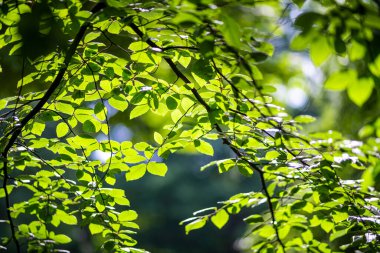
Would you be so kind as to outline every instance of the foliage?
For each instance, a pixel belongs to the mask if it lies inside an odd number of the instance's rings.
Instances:
[[[138,214],[133,210],[123,188],[115,187],[116,182],[139,180],[147,174],[165,176],[169,167],[161,160],[180,150],[192,150],[213,157],[215,143],[221,143],[230,149],[230,157],[204,165],[201,170],[217,169],[221,174],[237,169],[243,176],[259,179],[261,191],[239,193],[213,207],[194,212],[194,216],[184,221],[186,233],[202,228],[208,221],[221,229],[231,217],[244,209],[252,210],[252,214],[244,219],[249,226],[250,252],[332,252],[354,250],[374,252],[379,250],[379,186],[375,184],[379,177],[379,120],[374,117],[374,124],[364,126],[359,134],[364,141],[348,140],[337,131],[303,134],[302,126],[315,120],[312,116],[300,115],[293,118],[269,96],[275,90],[265,79],[265,73],[260,71],[262,61],[273,55],[274,48],[270,41],[275,24],[269,17],[260,14],[269,9],[278,14],[285,13],[289,5],[283,6],[282,2],[242,1],[150,1],[108,0],[104,2],[70,0],[66,1],[18,1],[2,2],[0,48],[11,56],[22,58],[22,77],[17,84],[18,96],[0,99],[1,198],[5,204],[1,222],[1,249],[15,247],[15,252],[58,252],[73,239],[62,231],[69,226],[85,228],[98,240],[102,252],[142,252],[133,236],[139,228],[137,221]],[[311,60],[319,67],[333,54],[345,59],[345,64],[327,78],[326,89],[347,90],[348,96],[356,105],[363,106],[375,93],[378,82],[380,57],[374,47],[379,31],[378,1],[325,1],[308,3],[320,12],[308,10],[302,1],[293,1],[302,10],[294,22],[300,31],[291,42],[292,49],[300,50],[309,47]],[[153,119],[160,116],[165,122],[163,128],[150,134],[149,140],[116,142],[110,135],[112,111],[128,116],[130,122],[141,124],[140,118]],[[93,158],[93,153],[99,150],[110,156],[104,163]],[[264,204],[267,210],[259,214],[253,208]],[[349,179],[344,172],[349,170],[356,171]]]

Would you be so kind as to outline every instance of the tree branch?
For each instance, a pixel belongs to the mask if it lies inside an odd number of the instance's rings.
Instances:
[[[285,252],[285,247],[279,236],[279,232],[277,226],[273,204],[269,193],[266,184],[264,176],[264,171],[262,170],[248,159],[244,157],[243,153],[239,149],[233,145],[229,139],[225,135],[224,137],[223,131],[219,124],[215,123],[214,125],[218,133],[222,135],[223,144],[227,145],[236,155],[239,158],[245,161],[253,170],[258,172],[260,176],[260,179],[264,193],[267,199],[269,210],[271,214],[272,223],[276,233],[277,240]],[[171,58],[167,57],[163,57],[173,71],[181,80],[187,84],[191,82],[178,68]],[[190,90],[193,94],[197,100],[206,110],[209,114],[213,111],[211,108],[201,96],[195,88],[191,88]],[[143,33],[134,23],[130,23],[129,25],[136,34],[142,39],[146,38]],[[149,38],[144,41],[149,45],[154,48],[161,48]],[[244,61],[246,65],[247,63]]]
[[[7,185],[9,177],[8,164],[8,153],[11,148],[20,134],[23,128],[27,125],[30,120],[32,120],[48,101],[55,91],[59,86],[62,80],[72,58],[78,46],[86,31],[90,24],[87,20],[80,28],[76,35],[74,40],[67,52],[65,57],[64,64],[59,71],[56,77],[44,95],[34,108],[22,120],[19,125],[16,125],[14,130],[5,147],[2,152],[3,166],[3,170],[4,178],[2,188],[4,189],[6,201],[7,217],[9,221],[12,235],[12,239],[16,245],[16,249],[17,253],[21,253],[20,244],[16,236],[16,232],[13,220],[11,216],[10,208],[11,206],[10,202],[9,193],[7,189]],[[99,11],[105,7],[105,3],[98,3],[91,10],[93,14]]]

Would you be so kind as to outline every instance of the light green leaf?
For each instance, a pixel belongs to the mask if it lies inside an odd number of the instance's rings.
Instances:
[[[200,139],[196,139],[198,140],[194,140],[194,143],[195,149],[201,153],[211,156],[215,155],[214,154],[214,151],[212,145],[207,142]]]
[[[369,68],[372,74],[378,77],[380,77],[380,55],[378,55],[374,61],[374,62],[369,64]]]
[[[7,101],[2,99],[0,101],[0,110],[1,110],[6,107],[7,103]]]
[[[220,229],[227,223],[229,218],[229,214],[223,209],[221,209],[214,215],[211,218],[212,223],[219,229]]]
[[[106,1],[108,5],[108,6],[116,8],[123,8],[127,6],[131,3],[131,0],[108,0]]]
[[[348,48],[348,53],[351,61],[354,61],[362,59],[365,55],[366,51],[366,47],[364,46],[360,43],[355,40],[353,40]]]
[[[349,69],[351,70],[340,72],[336,72],[329,76],[325,83],[325,88],[329,90],[339,91],[343,90],[352,83],[356,83],[357,77],[357,73],[355,70]]]
[[[224,37],[227,43],[228,44],[236,48],[240,48],[242,43],[241,43],[240,39],[242,34],[239,23],[232,16],[225,12],[222,16],[223,25],[221,30]]]
[[[259,232],[258,230],[260,236],[266,238],[270,238],[275,235],[276,232],[272,225],[267,225],[263,226],[263,227],[259,229]]]
[[[63,234],[56,234],[58,235],[54,235],[54,237],[52,239],[56,242],[62,244],[66,244],[71,242],[72,241],[71,238]]]
[[[321,228],[327,233],[328,233],[333,229],[334,225],[334,223],[324,220],[322,220],[321,223]]]
[[[84,39],[84,43],[87,43],[97,38],[101,35],[101,32],[91,32],[87,34]]]
[[[59,209],[56,210],[56,215],[59,217],[60,221],[66,224],[71,225],[76,225],[77,223],[77,218],[73,215],[68,214],[64,211]]]
[[[55,105],[56,110],[62,113],[66,114],[71,115],[73,114],[75,110],[71,103],[63,102],[57,102],[53,105]]]
[[[126,180],[129,181],[135,180],[139,179],[145,175],[146,171],[147,164],[141,164],[130,167],[126,175]]]
[[[56,129],[56,133],[58,138],[60,138],[64,136],[69,132],[69,128],[65,122],[61,122],[57,125]]]
[[[162,144],[164,140],[161,134],[157,132],[154,132],[154,140],[160,145]]]
[[[118,95],[113,95],[108,101],[111,106],[118,110],[123,112],[124,111],[128,108],[128,102],[126,100],[124,96]]]
[[[167,164],[154,162],[149,162],[147,166],[147,168],[148,172],[154,175],[163,176],[167,173],[168,169],[166,165]]]
[[[172,121],[175,123],[176,123],[181,119],[183,115],[181,111],[178,109],[174,109],[176,110],[172,111],[171,116]]]
[[[105,230],[104,226],[97,224],[91,223],[89,226],[90,233],[93,235],[96,234],[103,232],[104,228]]]
[[[276,158],[280,156],[280,153],[274,150],[270,150],[272,151],[267,152],[265,156],[265,159],[270,160],[276,159]]]
[[[41,136],[45,129],[45,124],[37,121],[33,121],[35,122],[32,122],[32,127],[31,132],[36,135]]]
[[[342,229],[344,230],[339,230],[331,234],[329,239],[330,239],[331,242],[337,239],[346,235],[348,231],[348,229]]]
[[[328,59],[329,56],[333,53],[333,49],[330,46],[326,36],[318,36],[317,39],[312,42],[310,48],[310,55],[311,59],[316,66],[319,66]]]
[[[254,215],[251,215],[245,218],[244,221],[250,224],[252,224],[262,222],[264,221],[262,215],[256,214],[252,214]]]
[[[202,228],[206,223],[206,218],[202,218],[198,219],[186,225],[185,228],[186,234],[189,234],[190,231]]]
[[[94,108],[94,113],[99,120],[104,121],[106,119],[107,113],[107,109],[104,105],[104,104],[100,102],[96,104]]]
[[[141,106],[136,106],[130,113],[130,119],[133,119],[142,115],[148,112],[150,108],[149,107],[148,105],[139,105]]]
[[[125,222],[128,221],[132,221],[137,219],[138,215],[135,211],[131,210],[129,210],[121,212],[118,216],[119,221]]]
[[[371,78],[360,78],[357,82],[353,82],[348,86],[347,90],[349,98],[357,105],[360,107],[368,100],[372,93],[372,91],[374,87],[374,80]]]
[[[296,122],[306,124],[314,122],[317,119],[312,116],[308,115],[298,115],[300,116],[296,116],[294,119]]]
[[[12,191],[14,187],[14,185],[7,185],[6,188],[8,192],[9,195]],[[5,193],[4,188],[0,188],[0,198],[1,198],[5,197]]]
[[[112,34],[119,34],[121,29],[120,25],[118,21],[113,21],[109,27],[108,27],[107,31]]]

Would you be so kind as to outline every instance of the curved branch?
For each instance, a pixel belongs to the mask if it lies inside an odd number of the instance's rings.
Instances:
[[[63,65],[59,71],[56,77],[44,95],[34,108],[22,120],[19,125],[16,125],[14,130],[6,145],[1,154],[3,162],[3,170],[4,178],[2,188],[4,189],[6,202],[7,215],[10,225],[11,230],[12,238],[16,246],[16,251],[19,253],[21,252],[20,244],[16,236],[16,232],[14,223],[11,214],[10,207],[11,207],[9,195],[7,188],[8,181],[9,177],[8,170],[8,153],[11,148],[20,134],[23,128],[27,125],[29,121],[33,119],[48,101],[55,91],[59,86],[66,72],[70,62],[76,50],[86,31],[90,24],[87,20],[80,28],[76,35],[74,40],[67,52]],[[91,10],[93,14],[97,13],[105,7],[105,3],[98,3]]]
[[[223,142],[226,145],[234,152],[236,156],[248,163],[248,164],[253,170],[258,172],[260,176],[260,179],[264,193],[266,197],[274,229],[275,229],[277,239],[284,252],[285,247],[282,241],[279,236],[279,233],[275,216],[275,213],[271,197],[268,191],[265,180],[264,175],[264,171],[262,170],[248,159],[244,157],[243,153],[236,147],[235,147],[227,137],[225,137],[222,129],[217,122],[214,125],[219,134],[221,134]],[[171,58],[167,57],[162,57],[168,64],[172,70],[181,80],[187,84],[191,82],[178,68]],[[190,90],[197,100],[206,110],[210,114],[212,111],[211,107],[210,107],[195,88],[191,88]],[[146,37],[139,27],[133,23],[128,24],[136,34],[142,39]],[[150,46],[154,48],[160,48],[149,38],[144,41]]]

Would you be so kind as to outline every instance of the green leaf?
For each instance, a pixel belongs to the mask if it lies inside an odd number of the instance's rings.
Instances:
[[[87,34],[84,39],[84,43],[87,43],[97,38],[101,35],[101,32],[91,32]]]
[[[86,120],[83,125],[83,130],[84,132],[93,133],[97,132],[97,130],[95,124],[90,120]]]
[[[175,109],[171,114],[171,118],[174,123],[176,123],[181,119],[183,115],[181,111],[179,109]]]
[[[268,152],[267,152],[265,156],[265,159],[270,160],[276,159],[276,158],[280,156],[280,153],[278,151],[272,150]]]
[[[227,223],[229,218],[229,214],[223,209],[221,209],[214,215],[211,218],[212,223],[219,229],[220,229]]]
[[[119,111],[123,112],[124,111],[128,108],[128,103],[124,97],[120,95],[113,95],[108,101],[111,106]]]
[[[106,119],[107,113],[107,109],[102,102],[98,102],[95,106],[94,109],[94,113],[98,119],[104,121]]]
[[[57,125],[56,129],[56,133],[58,138],[60,138],[64,136],[69,132],[69,128],[67,124],[68,123],[62,122],[61,122]]]
[[[95,224],[96,223],[91,223],[89,226],[90,233],[93,235],[96,234],[103,232],[104,228],[105,229],[103,225]]]
[[[125,222],[128,221],[133,221],[137,219],[138,215],[135,211],[131,210],[127,210],[129,211],[124,211],[119,214],[118,217],[119,221]]]
[[[114,20],[108,28],[107,31],[112,34],[119,34],[121,29],[119,22],[115,21]]]
[[[256,214],[252,214],[254,215],[251,215],[245,218],[244,221],[250,224],[259,223],[264,221],[262,215]]]
[[[161,134],[157,132],[154,132],[154,140],[160,145],[162,144],[164,140]]]
[[[60,221],[66,224],[71,225],[76,225],[77,223],[77,218],[73,215],[68,214],[64,211],[59,209],[56,210],[56,215],[59,217]]]
[[[369,64],[369,68],[372,74],[378,77],[380,77],[380,55],[378,55],[374,61],[374,62]]]
[[[230,15],[229,14],[222,11],[222,17],[223,25],[221,30],[224,37],[228,45],[232,46],[236,48],[240,48],[242,43],[241,43],[240,39],[242,34],[239,23]]]
[[[16,186],[12,185],[7,185],[6,188],[8,192],[8,194],[10,194],[14,188]],[[0,198],[1,198],[5,197],[5,193],[4,188],[0,188]]]
[[[302,7],[305,2],[305,0],[293,0],[293,2],[299,7],[297,8],[302,8]]]
[[[0,110],[1,110],[6,107],[7,103],[7,101],[2,99],[0,101]]]
[[[320,66],[322,63],[326,61],[333,52],[333,49],[331,48],[327,39],[325,36],[319,36],[318,38],[311,43],[310,50],[310,55],[311,59],[316,66]]]
[[[348,233],[348,229],[342,229],[344,230],[339,230],[331,234],[329,239],[330,239],[331,242],[339,238],[344,236]]]
[[[314,122],[317,119],[309,115],[300,115],[298,116],[297,116],[293,119],[298,123],[306,124]]]
[[[324,16],[322,14],[315,12],[304,12],[297,16],[297,17],[294,23],[295,26],[300,28],[305,31],[307,31],[311,29],[313,25],[315,25],[318,20],[320,20],[324,19]],[[300,2],[299,0],[296,2]],[[303,2],[305,1],[300,1]]]
[[[260,236],[266,238],[270,238],[274,236],[276,232],[272,225],[266,225],[261,228],[260,228],[258,232]]]
[[[170,97],[167,97],[166,101],[166,105],[169,110],[174,110],[178,107],[178,103],[176,99],[172,96],[168,96]]]
[[[364,56],[365,58],[366,51],[366,47],[360,43],[355,40],[354,39],[351,43],[351,44],[348,49],[348,53],[351,61],[354,61],[362,59]]]
[[[148,105],[139,105],[141,106],[136,106],[130,113],[130,119],[133,119],[142,115],[148,112],[150,108],[149,107]]]
[[[323,230],[327,233],[328,233],[333,229],[334,225],[334,223],[324,220],[322,220],[321,223],[321,225],[320,225]]]
[[[116,8],[123,8],[127,6],[131,3],[131,0],[108,0],[106,1],[108,6]]]
[[[66,244],[71,242],[72,241],[71,238],[63,234],[56,234],[58,235],[54,235],[54,237],[52,239],[56,242],[60,244]]]
[[[201,153],[211,156],[215,155],[214,154],[214,151],[212,145],[207,142],[200,139],[196,139],[198,140],[194,140],[194,145],[196,150]]]
[[[368,100],[372,93],[375,83],[374,85],[374,80],[371,78],[361,78],[356,82],[354,82],[350,83],[347,89],[348,97],[349,95],[350,100],[360,107]]]
[[[62,113],[70,115],[74,114],[75,109],[71,103],[63,102],[57,102],[53,105],[55,105],[56,110]]]
[[[145,175],[146,171],[147,164],[140,164],[138,165],[137,165],[130,167],[126,174],[126,180],[129,181],[135,180],[139,179]]]
[[[189,234],[190,231],[202,228],[206,223],[206,218],[202,218],[198,219],[186,225],[185,228],[186,234]]]
[[[339,91],[343,90],[352,83],[356,83],[357,77],[357,73],[355,70],[349,69],[351,70],[340,72],[336,72],[329,76],[325,83],[325,88],[329,90]]]
[[[37,122],[39,121],[34,121],[33,123],[32,121],[32,126],[31,131],[32,133],[38,136],[41,136],[45,129],[45,123]]]
[[[148,172],[154,175],[161,176],[165,176],[168,170],[168,169],[166,165],[167,164],[154,162],[149,162],[147,166],[147,168]]]

